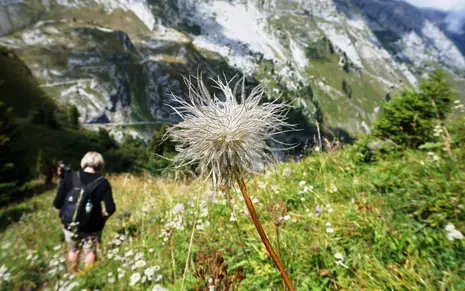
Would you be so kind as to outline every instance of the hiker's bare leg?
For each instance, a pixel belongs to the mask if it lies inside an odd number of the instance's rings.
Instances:
[[[68,252],[68,259],[70,272],[75,273],[77,273],[79,270],[79,260],[80,254],[79,250],[75,249],[70,249]]]
[[[86,251],[84,259],[86,268],[88,268],[90,267],[96,262],[97,258],[96,253],[93,251]]]

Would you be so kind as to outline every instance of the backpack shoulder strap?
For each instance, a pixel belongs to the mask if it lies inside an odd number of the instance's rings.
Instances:
[[[80,174],[78,170],[72,177],[73,180],[72,185],[73,189],[76,188],[77,188],[81,187],[82,183],[80,176]]]
[[[99,177],[90,183],[86,186],[86,191],[89,195],[106,179],[102,176]]]

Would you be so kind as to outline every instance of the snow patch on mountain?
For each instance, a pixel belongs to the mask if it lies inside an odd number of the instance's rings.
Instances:
[[[194,9],[182,12],[184,17],[201,26],[205,34],[194,37],[194,44],[199,47],[218,52],[219,54],[228,58],[231,64],[245,70],[250,70],[254,68],[255,58],[252,54],[258,52],[262,54],[265,59],[283,62],[287,59],[285,48],[280,43],[273,35],[266,30],[266,15],[262,14],[255,6],[251,5],[247,6],[236,3],[233,4],[225,1],[213,1],[206,3],[200,3],[196,5]]]
[[[290,47],[292,54],[293,59],[294,61],[301,70],[305,69],[305,68],[308,64],[308,59],[305,54],[304,50],[299,46],[297,42],[290,39]]]

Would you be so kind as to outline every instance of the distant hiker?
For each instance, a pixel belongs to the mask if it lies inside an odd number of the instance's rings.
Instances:
[[[54,165],[50,162],[47,163],[46,175],[46,179],[45,183],[46,185],[50,185],[52,184],[52,180],[55,173],[55,169]]]
[[[67,166],[66,165],[64,161],[59,161],[58,164],[57,175],[58,173],[58,183],[59,185],[64,181],[65,177],[70,175],[72,172],[72,170]]]
[[[91,267],[97,259],[96,251],[97,245],[101,243],[102,231],[108,218],[114,213],[116,209],[112,194],[111,186],[107,180],[95,172],[103,167],[104,163],[103,157],[98,152],[88,152],[81,161],[81,171],[77,171],[71,175],[66,176],[59,188],[53,204],[59,214],[68,248],[68,259],[71,272],[77,273],[79,269],[79,259],[82,248],[84,252],[84,259],[86,267]],[[102,209],[102,201],[105,207]]]

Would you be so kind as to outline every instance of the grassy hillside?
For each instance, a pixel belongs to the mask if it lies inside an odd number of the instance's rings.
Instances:
[[[460,240],[457,231],[465,232],[465,180],[464,119],[448,121],[446,125],[455,144],[450,156],[443,150],[408,150],[404,152],[392,152],[376,162],[360,164],[353,148],[336,148],[329,152],[314,151],[306,160],[281,164],[248,181],[261,220],[275,248],[279,248],[281,258],[297,290],[465,290],[465,240]],[[67,276],[63,256],[65,247],[58,219],[51,205],[54,193],[48,192],[27,202],[0,210],[2,260],[6,268],[0,280],[1,287],[6,290],[17,290],[28,287],[53,290],[61,286],[77,285],[76,290],[151,290],[157,283],[169,290],[180,290],[185,273],[185,290],[204,290],[205,282],[198,275],[203,274],[206,281],[215,270],[232,279],[246,275],[238,290],[282,290],[280,275],[274,268],[254,229],[243,202],[234,189],[229,193],[214,194],[200,181],[154,179],[142,176],[121,175],[110,177],[118,210],[106,226],[98,266],[76,277]],[[217,251],[216,260],[208,257]]]

